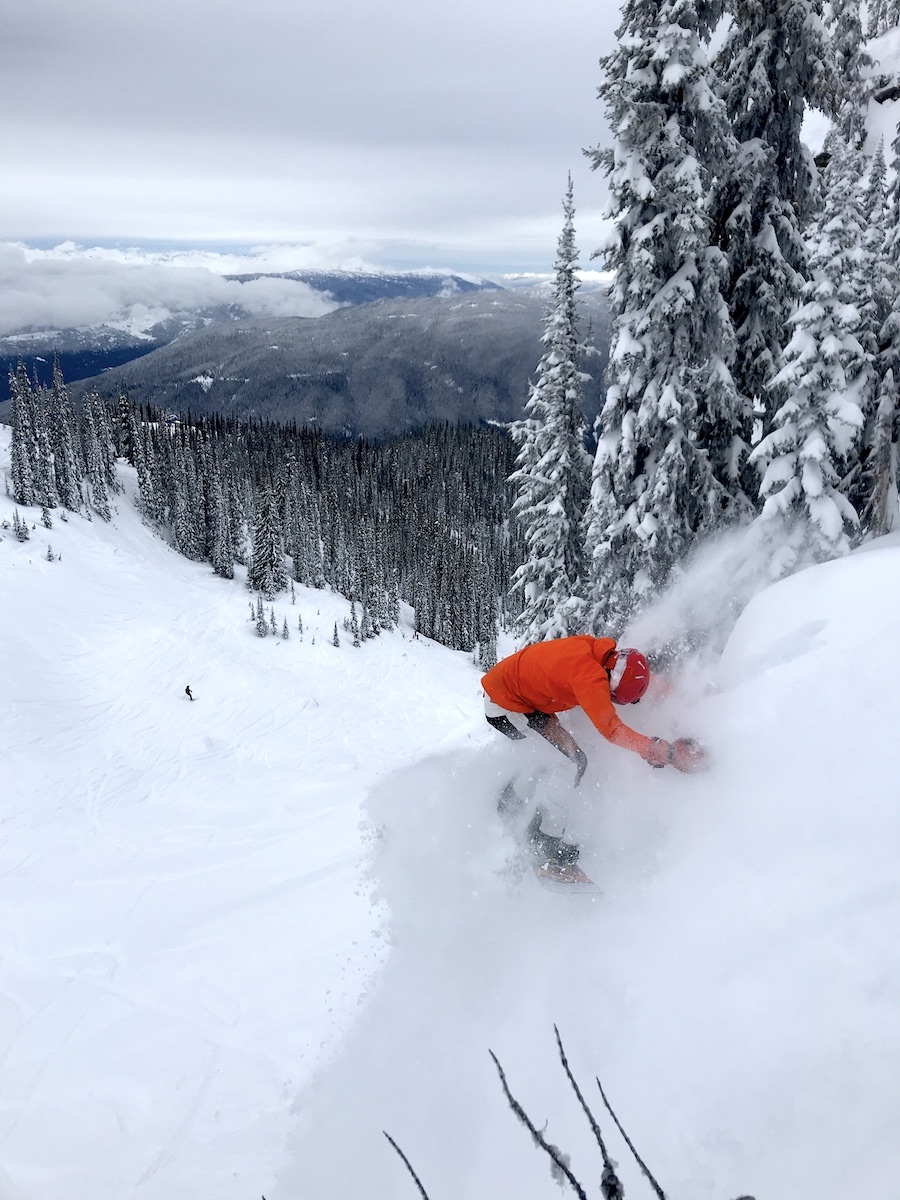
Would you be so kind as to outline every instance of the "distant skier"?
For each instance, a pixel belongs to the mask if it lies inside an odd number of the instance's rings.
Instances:
[[[191,688],[188,684],[185,689],[185,693],[189,699],[189,700],[193,702],[194,698],[192,694]]]
[[[587,757],[555,714],[580,706],[601,734],[611,743],[637,753],[653,767],[673,766],[680,771],[694,773],[708,767],[708,754],[693,739],[681,738],[671,742],[634,731],[619,718],[613,704],[637,704],[646,692],[651,678],[647,658],[635,648],[618,648],[614,639],[577,636],[533,644],[502,660],[482,677],[486,720],[509,739],[520,740],[529,728],[543,737],[576,765],[575,786],[579,786],[587,765]],[[559,864],[574,863],[579,851],[541,828],[542,814],[539,808],[529,828],[529,839],[537,854]],[[501,809],[516,804],[512,780],[501,796]]]

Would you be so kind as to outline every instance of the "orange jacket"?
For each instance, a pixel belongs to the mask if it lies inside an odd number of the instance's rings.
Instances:
[[[650,738],[629,728],[617,715],[610,696],[609,675],[604,664],[616,647],[614,639],[577,636],[536,643],[526,647],[500,662],[481,678],[484,690],[493,702],[508,711],[557,713],[580,706],[601,734],[614,744],[633,751],[646,758],[652,743]]]

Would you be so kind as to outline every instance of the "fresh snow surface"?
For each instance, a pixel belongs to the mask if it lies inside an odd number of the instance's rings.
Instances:
[[[413,1200],[417,1188],[381,1131],[397,1140],[433,1200],[542,1199],[559,1195],[544,1158],[506,1105],[488,1049],[500,1058],[515,1097],[564,1152],[590,1195],[599,1194],[600,1156],[556,1057],[554,1022],[632,1200],[652,1194],[598,1100],[597,1075],[630,1136],[672,1200],[828,1200],[846,1195],[895,1200],[900,1169],[900,811],[900,740],[894,731],[900,662],[900,541],[895,538],[767,589],[743,613],[720,660],[685,673],[668,696],[627,712],[636,727],[665,736],[694,733],[714,750],[714,768],[704,777],[655,770],[603,742],[577,713],[568,718],[592,760],[581,790],[569,790],[569,768],[534,740],[506,744],[482,722],[478,673],[467,657],[398,630],[356,648],[330,642],[348,607],[338,596],[301,589],[275,602],[277,624],[287,615],[291,640],[255,636],[246,589],[178,556],[145,529],[125,496],[111,525],[74,516],[47,531],[30,508],[31,541],[0,531],[0,878],[0,1198],[11,1200]],[[558,896],[518,869],[514,840],[495,812],[496,791],[514,770],[565,806],[602,896]],[[9,431],[0,429],[0,471],[7,464]],[[0,521],[12,519],[14,504],[0,495]]]

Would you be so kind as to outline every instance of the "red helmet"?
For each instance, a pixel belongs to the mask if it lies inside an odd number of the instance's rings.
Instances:
[[[648,661],[644,654],[633,648],[623,648],[616,651],[614,663],[610,672],[610,687],[612,700],[619,704],[635,704],[644,696],[649,684],[650,672]]]

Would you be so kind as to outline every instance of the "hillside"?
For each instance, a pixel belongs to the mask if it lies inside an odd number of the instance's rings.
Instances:
[[[63,267],[50,261],[27,262],[22,252],[8,249],[0,265],[0,285],[6,288],[6,310],[0,314],[0,366],[4,380],[20,359],[42,384],[50,384],[53,357],[58,354],[65,378],[71,382],[99,374],[137,358],[192,331],[218,326],[226,329],[253,317],[318,316],[340,306],[362,304],[385,298],[447,296],[497,289],[496,283],[445,273],[419,271],[403,273],[317,270],[219,275],[209,270],[178,268],[164,264],[132,264],[87,257]],[[8,391],[0,386],[0,417]]]
[[[592,761],[577,795],[553,772],[544,783],[566,802],[602,897],[557,897],[516,872],[516,847],[493,809],[498,788],[511,772],[553,768],[540,746],[503,744],[481,720],[478,675],[466,657],[399,630],[356,648],[329,644],[347,604],[333,594],[299,589],[273,606],[292,628],[290,641],[254,635],[245,588],[175,554],[147,531],[123,497],[113,523],[56,520],[20,544],[0,528],[3,806],[0,1028],[1,1195],[7,1200],[214,1197],[218,1200],[402,1200],[416,1189],[380,1132],[386,1128],[409,1156],[432,1198],[541,1200],[558,1193],[544,1162],[506,1106],[487,1049],[498,1054],[516,1095],[594,1190],[600,1161],[556,1059],[551,1025],[557,1023],[586,1094],[598,1074],[630,1135],[671,1197],[836,1200],[851,1186],[867,1200],[894,1200],[900,1165],[895,1116],[900,1096],[898,744],[892,726],[900,653],[893,599],[900,581],[900,542],[895,538],[767,589],[743,613],[719,661],[693,664],[669,698],[630,713],[636,727],[663,735],[695,733],[714,750],[714,770],[703,778],[651,770],[571,718]],[[650,1192],[593,1100],[631,1200]],[[0,428],[0,471],[7,466],[9,431]],[[0,495],[0,523],[12,519],[13,503]]]
[[[84,383],[110,394],[124,384],[133,400],[178,412],[210,413],[312,423],[328,432],[379,438],[415,429],[434,421],[473,422],[520,417],[540,352],[546,296],[519,290],[475,292],[460,296],[386,300],[340,309],[317,318],[261,318],[190,332],[138,360],[105,372],[101,382]],[[600,347],[607,343],[605,300],[595,292],[583,298],[584,323]],[[585,412],[590,421],[600,409],[603,356],[588,364],[594,379],[585,386]]]

